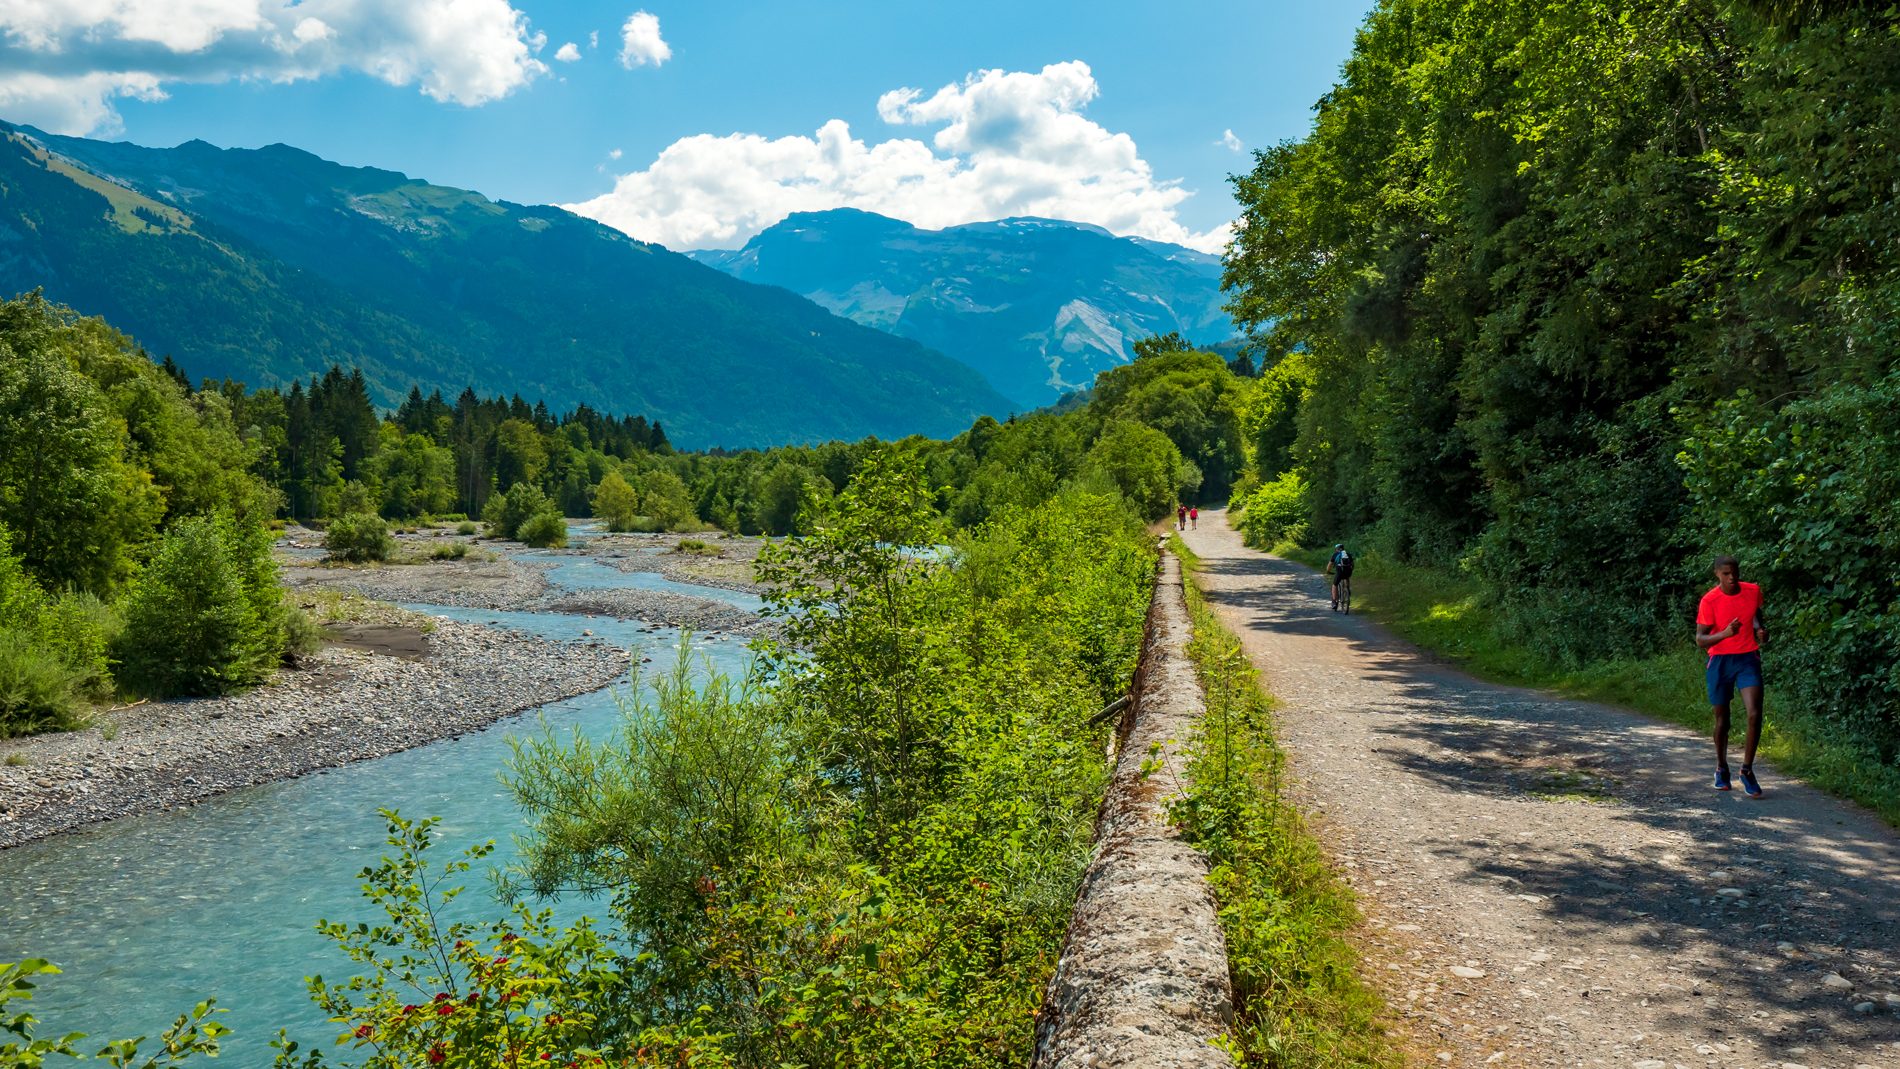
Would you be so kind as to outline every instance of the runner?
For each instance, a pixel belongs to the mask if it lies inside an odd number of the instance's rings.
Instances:
[[[1713,784],[1714,790],[1731,790],[1727,751],[1731,704],[1734,693],[1739,689],[1746,712],[1745,750],[1740,776],[1744,792],[1751,798],[1760,798],[1763,793],[1752,770],[1763,719],[1763,681],[1759,649],[1764,633],[1762,617],[1762,596],[1759,585],[1740,581],[1739,561],[1727,555],[1716,557],[1712,568],[1718,584],[1701,598],[1697,618],[1696,643],[1710,655],[1706,673],[1707,696],[1714,713],[1713,737],[1718,765]]]
[[[1355,561],[1343,543],[1336,543],[1334,552],[1326,565],[1325,572],[1332,579],[1332,607],[1336,612],[1339,607],[1340,594],[1339,585],[1342,580],[1350,579]]]

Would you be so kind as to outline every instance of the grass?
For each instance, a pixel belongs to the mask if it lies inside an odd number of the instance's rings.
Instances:
[[[23,767],[28,765],[29,761],[27,757],[21,753],[16,752],[8,754],[3,763],[10,767]]]
[[[1502,635],[1487,613],[1475,583],[1442,570],[1399,564],[1372,552],[1360,557],[1354,571],[1353,609],[1366,612],[1415,645],[1451,660],[1472,674],[1497,682],[1542,688],[1575,698],[1620,706],[1706,733],[1711,729],[1703,684],[1704,655],[1685,638],[1682,650],[1571,667],[1556,664],[1533,648]],[[1799,777],[1815,787],[1865,806],[1890,824],[1900,828],[1900,769],[1883,763],[1864,746],[1821,717],[1777,695],[1771,681],[1759,754],[1783,774]],[[1309,549],[1283,544],[1272,552],[1320,571],[1330,554],[1326,549]],[[1731,735],[1731,762],[1739,761],[1742,716],[1738,707]]]
[[[1283,757],[1272,736],[1271,702],[1234,636],[1214,617],[1191,580],[1185,586],[1195,634],[1189,648],[1207,692],[1207,716],[1192,748],[1188,768],[1194,785],[1173,810],[1176,818],[1214,865],[1209,877],[1226,940],[1235,998],[1235,1025],[1226,1042],[1239,1063],[1287,1069],[1346,1066],[1398,1067],[1404,1063],[1401,1049],[1384,1024],[1389,1015],[1381,998],[1360,977],[1358,954],[1345,935],[1360,919],[1351,891],[1338,879],[1295,806],[1280,793]],[[1172,547],[1191,571],[1199,560],[1171,535]]]
[[[681,540],[675,547],[674,552],[692,555],[716,557],[722,555],[722,550],[718,547],[699,539],[687,538]]]

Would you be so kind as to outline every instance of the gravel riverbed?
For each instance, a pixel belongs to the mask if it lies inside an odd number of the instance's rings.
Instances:
[[[387,754],[481,728],[513,713],[609,685],[628,669],[628,652],[597,641],[554,642],[499,629],[438,620],[420,660],[337,646],[327,647],[299,668],[280,672],[272,683],[247,693],[221,698],[148,703],[102,716],[101,725],[81,731],[0,741],[0,850],[98,821],[189,805],[219,793]]]

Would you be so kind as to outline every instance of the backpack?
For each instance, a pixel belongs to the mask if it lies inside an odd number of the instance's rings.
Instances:
[[[1335,555],[1334,563],[1336,575],[1342,578],[1350,576],[1353,570],[1354,560],[1349,552],[1342,550]]]

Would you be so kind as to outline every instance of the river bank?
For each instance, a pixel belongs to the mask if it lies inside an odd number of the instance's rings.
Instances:
[[[229,790],[298,776],[464,734],[526,709],[607,686],[627,671],[629,653],[601,642],[553,642],[509,631],[449,621],[435,621],[420,657],[400,656],[344,645],[329,646],[255,691],[221,698],[154,702],[104,714],[89,730],[0,740],[0,850],[100,821],[187,806]]]

